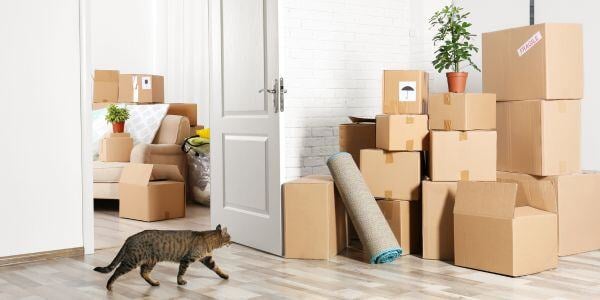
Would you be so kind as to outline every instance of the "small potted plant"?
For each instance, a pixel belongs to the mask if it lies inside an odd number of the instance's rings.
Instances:
[[[125,121],[129,119],[129,110],[125,107],[121,108],[113,104],[108,106],[107,111],[105,118],[107,122],[112,123],[113,131],[115,133],[120,133],[124,132],[125,125]]]
[[[461,68],[472,66],[475,70],[480,71],[477,65],[470,59],[473,52],[477,53],[479,49],[472,44],[471,38],[476,35],[469,33],[469,28],[472,24],[466,21],[470,13],[462,11],[464,9],[453,4],[443,8],[432,16],[429,21],[431,28],[436,28],[437,32],[433,38],[434,46],[440,45],[435,52],[435,58],[432,62],[435,69],[440,73],[445,70],[450,70],[446,74],[449,92],[458,93],[464,93],[468,74],[467,72],[461,72]]]

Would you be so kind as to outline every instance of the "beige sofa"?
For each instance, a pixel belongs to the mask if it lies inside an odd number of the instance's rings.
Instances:
[[[187,174],[187,169],[186,156],[181,150],[181,145],[190,132],[190,122],[186,117],[173,115],[167,115],[163,120],[152,144],[139,144],[134,147],[131,153],[130,162],[135,163],[170,164],[177,165],[185,178]],[[118,188],[118,184],[123,167],[129,163],[117,162],[108,162],[94,161],[93,168],[93,174],[94,182],[93,193],[95,199],[119,199]]]

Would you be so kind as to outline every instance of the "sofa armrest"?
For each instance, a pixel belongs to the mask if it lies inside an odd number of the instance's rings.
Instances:
[[[177,165],[184,178],[187,177],[187,167],[186,156],[184,152],[182,152],[180,145],[172,144],[137,144],[132,150],[130,158],[130,162],[134,163],[155,164],[160,164]]]

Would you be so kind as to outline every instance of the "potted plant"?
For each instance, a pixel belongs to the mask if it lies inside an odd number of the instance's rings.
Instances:
[[[105,118],[107,122],[112,123],[113,131],[115,133],[120,133],[124,132],[125,121],[129,119],[129,110],[125,107],[121,108],[113,104],[108,106],[107,111]]]
[[[432,16],[429,21],[431,28],[436,28],[437,32],[433,38],[434,46],[440,45],[435,52],[435,58],[432,62],[435,69],[440,73],[444,70],[451,70],[446,74],[449,92],[458,93],[464,93],[468,74],[467,72],[461,72],[461,62],[463,68],[471,66],[476,70],[480,71],[477,65],[470,59],[473,52],[477,53],[479,49],[473,45],[471,39],[475,35],[470,33],[468,29],[472,24],[466,21],[470,13],[462,11],[464,9],[453,4],[443,8]]]

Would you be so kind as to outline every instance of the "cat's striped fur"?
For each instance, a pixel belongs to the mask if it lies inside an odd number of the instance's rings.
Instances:
[[[110,291],[115,280],[139,266],[141,275],[151,286],[158,286],[159,282],[152,279],[149,274],[158,262],[167,261],[180,263],[177,279],[177,283],[181,285],[187,284],[183,276],[191,263],[199,260],[207,267],[212,270],[223,279],[229,278],[215,263],[212,256],[212,251],[223,246],[232,243],[226,229],[218,225],[216,230],[204,231],[171,231],[149,230],[143,231],[128,238],[112,262],[107,267],[95,267],[95,272],[108,273],[117,268],[108,281],[106,288]]]

